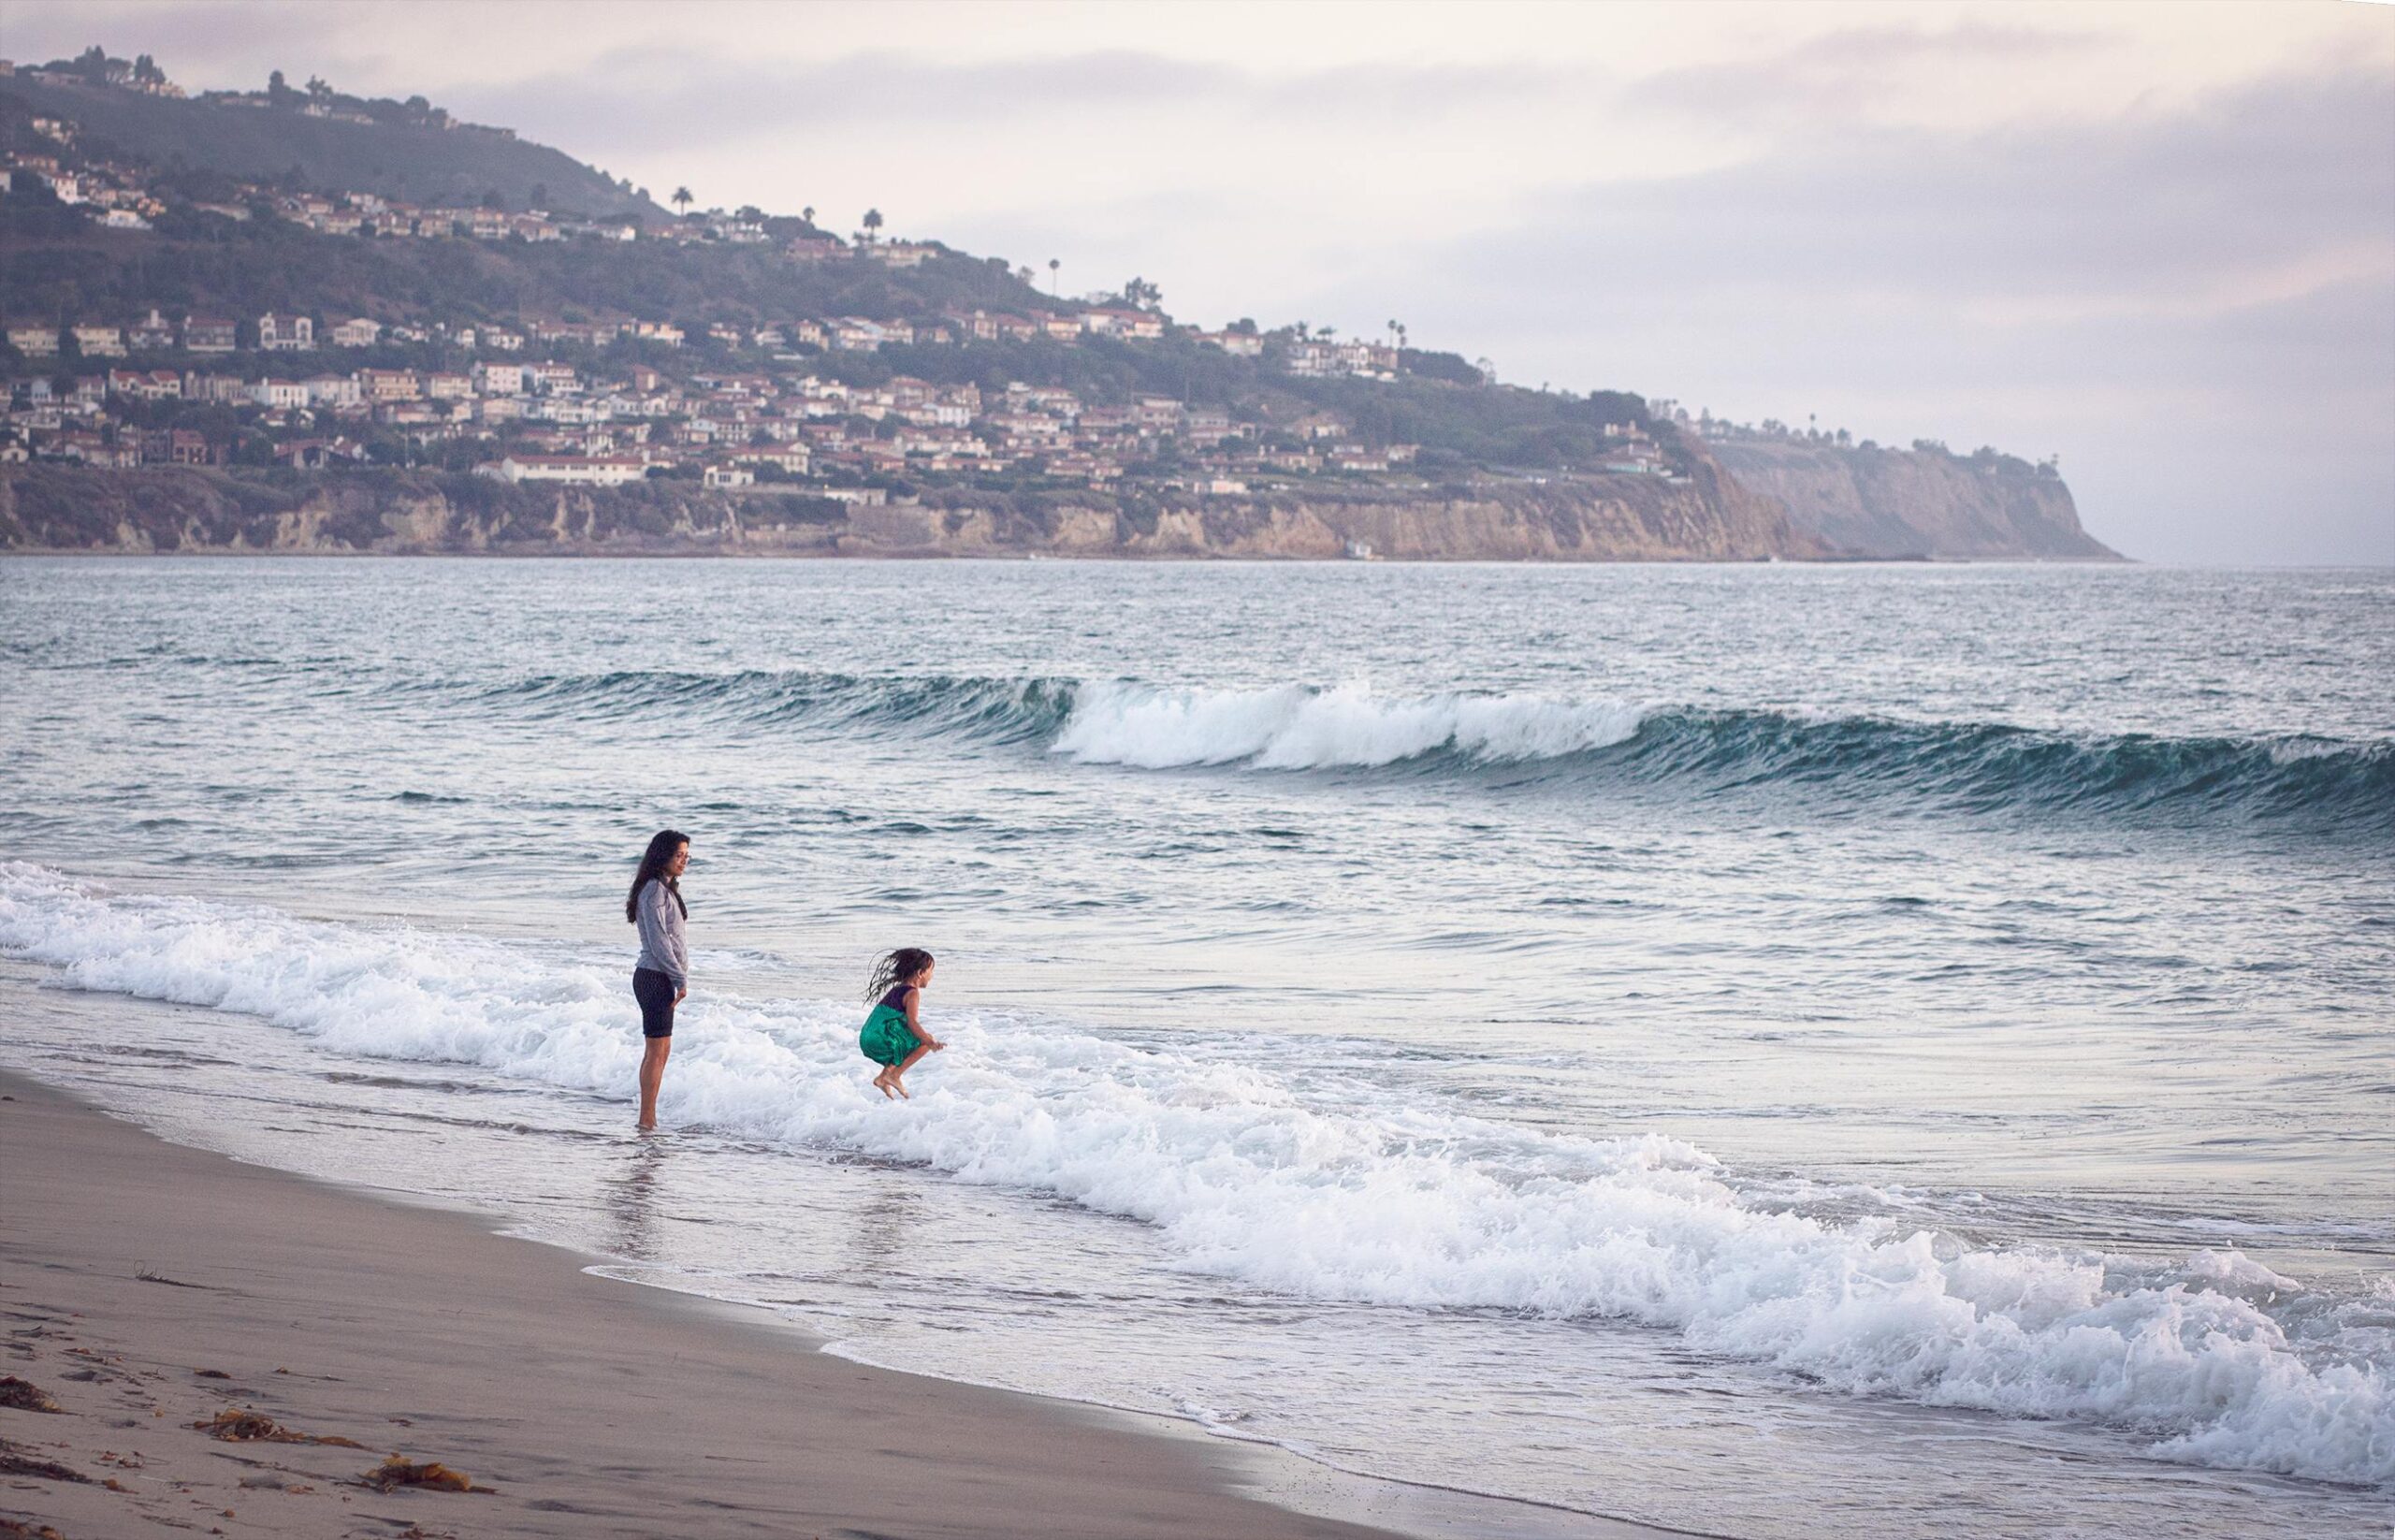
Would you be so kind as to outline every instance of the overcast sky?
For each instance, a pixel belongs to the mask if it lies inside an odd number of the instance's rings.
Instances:
[[[424,94],[471,119],[505,124],[664,194],[687,183],[704,205],[813,208],[838,229],[877,205],[890,229],[1038,266],[1058,257],[1067,293],[1151,279],[1181,319],[1327,322],[1357,335],[1403,320],[1415,343],[1491,358],[1511,382],[1633,389],[1734,417],[1849,427],[1857,436],[2059,455],[2089,529],[2130,555],[2170,562],[2395,562],[2395,7],[2371,4],[1463,5],[1266,4],[258,4],[5,1],[5,54],[39,61],[99,42],[118,55],[148,51],[186,87],[258,87],[270,68],[368,94]]]

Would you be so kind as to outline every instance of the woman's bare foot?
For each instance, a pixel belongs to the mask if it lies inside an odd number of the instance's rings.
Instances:
[[[890,1082],[890,1088],[894,1089],[898,1097],[905,1099],[911,1099],[910,1095],[906,1089],[903,1081],[903,1077],[893,1076]]]

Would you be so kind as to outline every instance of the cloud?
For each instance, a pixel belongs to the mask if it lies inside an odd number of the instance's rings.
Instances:
[[[2117,47],[2121,39],[2101,32],[2052,30],[1967,22],[1939,31],[1911,26],[1849,28],[1818,35],[1763,57],[1708,63],[1664,70],[1636,81],[1625,91],[1625,104],[1709,121],[1817,124],[1851,122],[1887,105],[1923,81],[1948,83],[1957,72],[2017,71]]]
[[[2383,560],[2395,552],[2395,73],[2364,67],[2284,77],[2115,121],[1967,135],[1884,129],[1818,135],[1719,172],[1562,189],[1528,202],[1510,229],[1471,232],[1412,262],[1307,300],[1401,308],[1418,335],[1476,338],[1516,379],[1637,386],[1751,417],[1824,412],[1823,422],[1896,442],[1922,435],[2065,452],[2098,531],[2147,552]],[[2257,506],[2301,487],[2302,503],[2257,521]]]
[[[903,133],[933,125],[1002,136],[1036,120],[1129,114],[1135,118],[1178,109],[1297,118],[1447,115],[1566,86],[1566,77],[1528,65],[1373,67],[1343,65],[1281,76],[1133,49],[1002,59],[953,60],[889,49],[862,51],[829,60],[729,60],[704,50],[617,49],[575,70],[453,90],[454,104],[472,115],[539,125],[543,132],[579,142],[604,140],[648,149],[691,149],[797,130]],[[1075,145],[1066,138],[1023,146],[1025,153],[1068,160]]]

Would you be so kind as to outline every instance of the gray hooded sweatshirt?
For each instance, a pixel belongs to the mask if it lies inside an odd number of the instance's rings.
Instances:
[[[684,915],[673,891],[660,879],[652,879],[643,886],[636,903],[636,922],[641,946],[636,966],[669,975],[677,992],[687,990],[689,970]]]

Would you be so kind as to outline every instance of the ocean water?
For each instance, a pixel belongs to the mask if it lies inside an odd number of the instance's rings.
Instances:
[[[487,1209],[643,1283],[771,1305],[861,1360],[1179,1416],[1350,1469],[1731,1536],[2383,1534],[2395,1458],[2395,574],[2118,569],[24,559],[0,563],[0,1059],[182,1139],[288,1169]],[[693,968],[656,1140],[627,1137],[637,1037],[622,889],[648,832],[689,830]],[[926,1011],[952,1046],[884,1103],[854,1045],[870,956],[902,943],[941,955]]]

